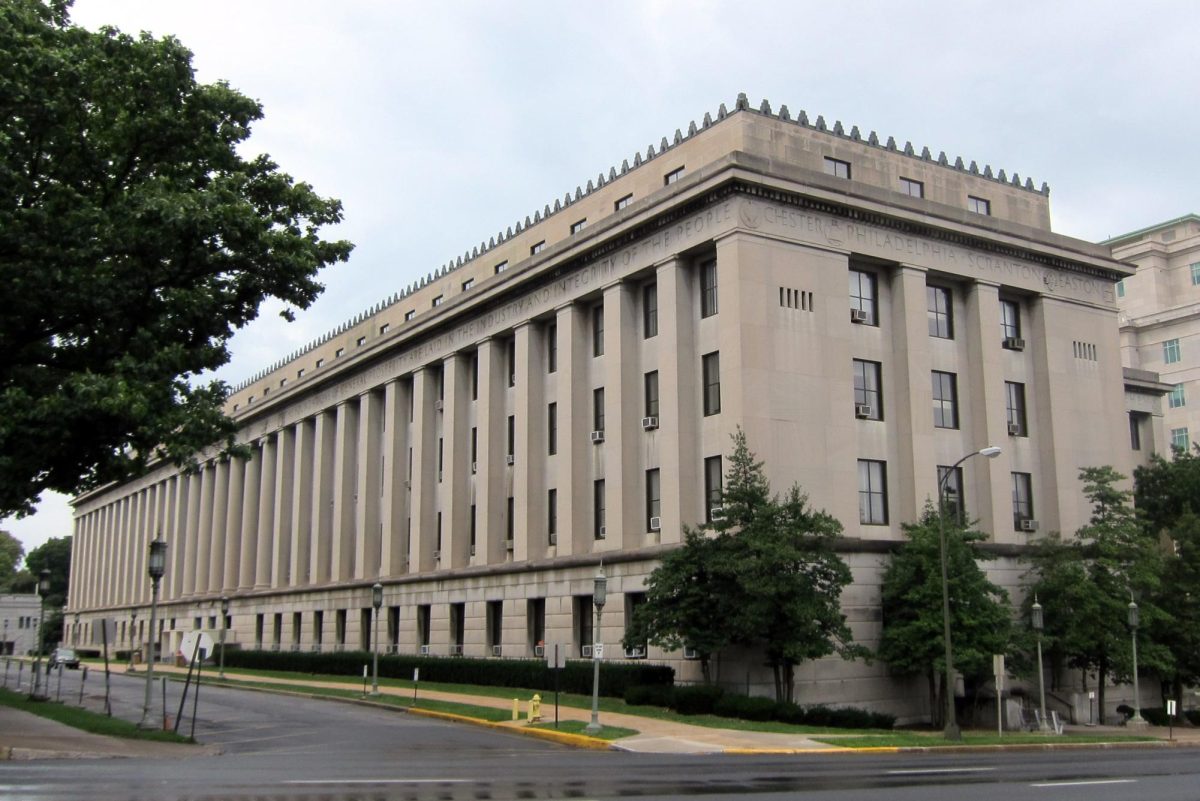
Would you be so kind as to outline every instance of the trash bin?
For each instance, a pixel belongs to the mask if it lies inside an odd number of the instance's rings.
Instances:
[[[142,662],[142,651],[139,649],[132,651],[131,658],[131,663],[134,665],[140,665]]]

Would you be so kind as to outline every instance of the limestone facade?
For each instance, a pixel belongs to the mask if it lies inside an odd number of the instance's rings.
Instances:
[[[189,629],[217,627],[221,596],[231,599],[230,641],[246,648],[329,649],[370,647],[371,584],[385,586],[379,638],[383,650],[509,657],[534,657],[542,643],[563,643],[578,657],[593,640],[590,593],[601,560],[610,582],[599,634],[608,658],[643,658],[618,644],[657,558],[719,507],[723,458],[739,425],[779,491],[794,481],[846,527],[842,549],[856,576],[843,601],[857,638],[870,646],[879,635],[879,581],[888,550],[936,491],[939,469],[989,444],[1003,447],[1000,458],[968,460],[952,483],[1003,558],[989,567],[1006,586],[1017,585],[1022,568],[1010,557],[1040,529],[1072,531],[1088,518],[1076,474],[1082,464],[1131,465],[1113,285],[1132,271],[1099,246],[1050,232],[1047,188],[851,131],[742,99],[595,181],[359,317],[240,387],[228,400],[250,457],[231,461],[210,452],[193,475],[163,464],[142,478],[78,497],[67,637],[83,644],[97,618],[139,616],[126,637],[144,637],[150,591],[145,565],[148,541],[159,535],[170,544],[157,636],[168,653]],[[827,659],[800,670],[802,699],[856,704],[919,716],[924,692],[888,679],[886,668]],[[721,676],[763,690],[770,678],[756,660],[735,657]],[[671,662],[685,681],[699,675],[688,654],[650,650],[646,658]]]
[[[35,594],[0,594],[0,624],[2,628],[0,635],[0,655],[27,655],[36,652],[37,644],[37,631],[40,621],[41,608],[40,597]]]

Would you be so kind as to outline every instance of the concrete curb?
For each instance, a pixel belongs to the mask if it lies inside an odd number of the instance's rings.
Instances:
[[[539,729],[515,726],[507,722],[497,722],[450,713],[425,709],[410,706],[407,710],[410,714],[470,724],[556,742],[573,747],[596,750],[615,750],[612,742],[588,736],[567,733],[544,729]]]

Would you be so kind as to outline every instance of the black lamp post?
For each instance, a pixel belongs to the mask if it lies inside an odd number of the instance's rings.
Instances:
[[[1133,700],[1134,714],[1128,721],[1128,725],[1137,726],[1146,726],[1146,722],[1140,713],[1140,699],[1138,669],[1137,638],[1137,630],[1140,622],[1138,605],[1131,599],[1128,608],[1128,624],[1131,630],[1133,669],[1133,682],[1134,696]]]
[[[378,631],[379,615],[383,600],[383,587],[381,583],[376,582],[372,587],[373,625],[372,639],[371,643],[373,655],[373,675],[371,696],[379,696],[378,681]]]
[[[137,641],[136,627],[137,613],[137,608],[132,608],[130,614],[130,631],[127,639],[130,653],[129,658],[129,664],[128,671],[132,672],[135,671],[134,655],[136,650],[134,646]]]
[[[30,698],[36,700],[43,700],[47,697],[41,693],[41,662],[44,650],[44,626],[45,598],[50,589],[50,572],[47,568],[39,572],[39,580],[37,586],[39,598],[39,620],[37,632],[37,653],[34,674],[34,684]]]
[[[585,731],[590,734],[598,734],[601,728],[598,717],[598,697],[600,654],[600,624],[602,611],[606,602],[607,590],[607,580],[601,563],[594,581],[593,602],[596,610],[592,652],[593,666],[593,697],[590,723],[585,727]]]
[[[224,663],[226,636],[228,625],[228,618],[230,606],[230,599],[226,596],[222,596],[220,600],[221,608],[220,650],[219,663],[219,678],[224,679]]]
[[[953,654],[951,636],[945,521],[945,488],[947,480],[962,463],[977,455],[994,458],[1001,453],[1001,447],[989,446],[980,450],[967,454],[954,463],[938,480],[938,516],[943,617],[944,659],[945,665],[945,691],[946,701],[944,736],[950,740],[961,740],[961,731],[957,723],[954,699],[954,681]]]
[[[1036,633],[1037,651],[1037,662],[1039,686],[1039,693],[1040,715],[1039,729],[1044,732],[1049,731],[1045,699],[1042,641],[1042,634],[1044,625],[1043,614],[1043,608],[1038,601],[1035,594],[1035,601],[1031,608],[1031,623]]]
[[[150,728],[149,717],[150,711],[157,635],[156,628],[156,620],[157,604],[160,581],[165,572],[167,543],[161,539],[161,534],[149,544],[148,573],[152,581],[152,597],[150,623],[147,641],[146,678],[144,697],[143,714],[138,728]]]

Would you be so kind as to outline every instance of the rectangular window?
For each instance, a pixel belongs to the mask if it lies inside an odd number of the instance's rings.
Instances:
[[[478,400],[479,376],[479,355],[477,350],[471,353],[471,384],[472,400]]]
[[[877,281],[875,273],[852,269],[849,272],[849,289],[851,316],[852,321],[870,325],[877,325]]]
[[[948,288],[936,286],[927,286],[927,303],[929,335],[936,338],[953,339],[953,326],[951,293]]]
[[[881,371],[881,364],[877,362],[855,359],[853,363],[854,397],[856,415],[864,419],[877,420],[882,420]]]
[[[1189,432],[1187,427],[1175,428],[1170,430],[1171,448],[1178,451],[1189,452],[1190,448]]]
[[[507,456],[511,459],[515,454],[515,416],[510,414],[507,418]]]
[[[721,411],[719,351],[702,356],[703,396],[703,412],[705,416],[715,415]]]
[[[432,307],[437,307],[442,305],[444,299],[444,295],[438,295],[433,298],[431,303]]]
[[[509,496],[506,501],[506,540],[509,545],[513,542],[515,533],[515,500],[513,496]]]
[[[547,355],[547,373],[554,373],[557,371],[558,361],[557,336],[557,327],[556,323],[551,323],[546,326],[545,332]]]
[[[658,530],[656,523],[660,524],[661,508],[661,498],[660,475],[659,469],[648,469],[646,473],[646,531],[653,531]]]
[[[547,532],[551,539],[550,544],[555,544],[554,539],[557,534],[557,488],[552,488],[547,491]]]
[[[461,290],[464,292],[468,291],[473,288],[475,281],[473,277],[462,282],[461,286]]]
[[[884,525],[888,524],[886,473],[886,462],[873,460],[858,460],[859,490],[860,523],[870,525]]]
[[[920,198],[924,198],[924,186],[923,182],[918,181],[902,177],[899,177],[900,193],[913,197]]]
[[[614,204],[614,211],[619,211],[629,206],[633,199],[633,194],[629,194],[617,200]]]
[[[297,377],[298,379],[303,377],[305,373],[305,372],[304,368],[299,368],[297,371]]]
[[[390,329],[390,324],[384,322],[379,328],[379,334],[382,335],[386,334]]]
[[[969,211],[986,216],[990,216],[990,202],[989,200],[973,196],[968,196],[968,207]]]
[[[938,371],[932,371],[932,394],[934,423],[937,428],[957,429],[959,425],[957,410],[957,400],[956,377],[954,373]]]
[[[1015,530],[1021,530],[1023,521],[1034,519],[1034,513],[1032,497],[1032,481],[1030,473],[1013,472],[1011,476],[1012,484],[1013,518]]]
[[[1021,328],[1020,311],[1018,303],[1012,300],[1001,300],[1000,305],[1002,335],[1002,339],[1021,338]]]
[[[659,400],[658,371],[651,371],[644,374],[644,416],[651,417],[659,417]]]
[[[361,347],[365,345],[367,340],[366,336],[359,336],[356,341],[356,346]]]
[[[511,387],[515,386],[516,368],[516,347],[515,337],[507,339],[505,345],[506,355],[507,385]]]
[[[548,403],[547,410],[547,443],[548,455],[555,455],[557,452],[557,402]]]
[[[582,646],[586,646],[590,649],[594,643],[594,613],[593,596],[589,594],[574,597],[574,607],[573,611],[574,625],[578,642],[581,647],[581,656],[583,656]]]
[[[1118,298],[1124,298],[1126,289],[1124,279],[1121,280],[1116,283],[1116,294]],[[1195,278],[1195,274],[1193,274],[1193,284],[1196,284]]]
[[[824,157],[824,171],[826,174],[841,178],[847,179],[851,179],[851,166],[850,162],[845,161],[829,157]]]
[[[1026,413],[1025,384],[1016,382],[1005,382],[1006,394],[1006,408],[1009,433],[1015,436],[1028,436]]]
[[[1168,364],[1176,363],[1181,360],[1181,355],[1180,342],[1178,338],[1164,341],[1162,346],[1163,352],[1163,361]]]
[[[680,167],[664,175],[664,185],[670,185],[677,182],[684,174],[684,168]]]
[[[1186,405],[1184,384],[1180,384],[1174,386],[1168,396],[1169,408],[1179,408]]]
[[[586,218],[573,223],[570,227],[570,234],[576,234],[580,232],[585,228],[587,224]]]
[[[532,598],[527,600],[527,628],[531,649],[545,645],[545,598]],[[536,655],[536,651],[530,651]]]
[[[444,437],[438,437],[438,450],[437,454],[438,462],[438,482],[440,483],[442,479],[444,464]]]
[[[606,536],[605,515],[605,479],[598,479],[593,482],[594,538],[597,539],[602,539]]]
[[[342,348],[338,348],[335,352],[335,358],[339,358],[343,356],[346,349]]]
[[[439,555],[442,548],[442,528],[443,516],[441,511],[437,512],[436,521],[435,550]]]
[[[1141,432],[1139,414],[1130,412],[1129,415],[1129,425],[1131,449],[1135,451],[1141,450]]]
[[[723,489],[722,456],[714,456],[705,458],[704,463],[706,522],[712,523],[713,519],[713,509],[722,505]]]
[[[602,303],[595,305],[592,309],[591,321],[592,323],[593,357],[598,357],[604,354],[604,308]]]
[[[603,431],[605,428],[605,412],[604,408],[605,400],[605,389],[602,387],[593,390],[593,431]]]
[[[299,647],[302,637],[302,612],[294,612],[292,618],[291,642],[295,646]],[[174,629],[174,624],[171,628]]]
[[[428,647],[430,643],[431,631],[431,605],[427,604],[422,604],[417,606],[417,630],[419,645]]]
[[[542,251],[545,245],[545,239],[536,243],[530,247],[530,256],[535,255]]]
[[[411,321],[415,318],[416,314],[415,310],[410,310],[405,312],[404,319],[406,322]]]
[[[1189,265],[1191,281],[1192,285],[1200,285],[1200,262],[1196,262]],[[1122,285],[1124,279],[1122,279]]]
[[[469,533],[469,543],[472,555],[474,554],[477,542],[477,505],[473,503],[470,506]]]
[[[642,294],[643,306],[643,337],[647,339],[656,336],[658,332],[658,308],[656,283],[652,282],[643,286]]]
[[[318,647],[314,650],[319,650],[319,646],[323,643],[323,610],[318,610],[313,613],[313,644]]]
[[[937,470],[937,476],[946,512],[962,525],[967,523],[965,497],[963,491],[962,468],[938,465]]]
[[[708,260],[701,265],[701,317],[706,318],[718,314],[718,282],[717,265],[715,260]]]
[[[508,266],[507,259],[495,265],[494,270],[494,274],[499,274],[507,270]]]
[[[486,618],[487,644],[489,654],[496,654],[501,647],[502,643],[503,600],[489,600],[486,606]]]

